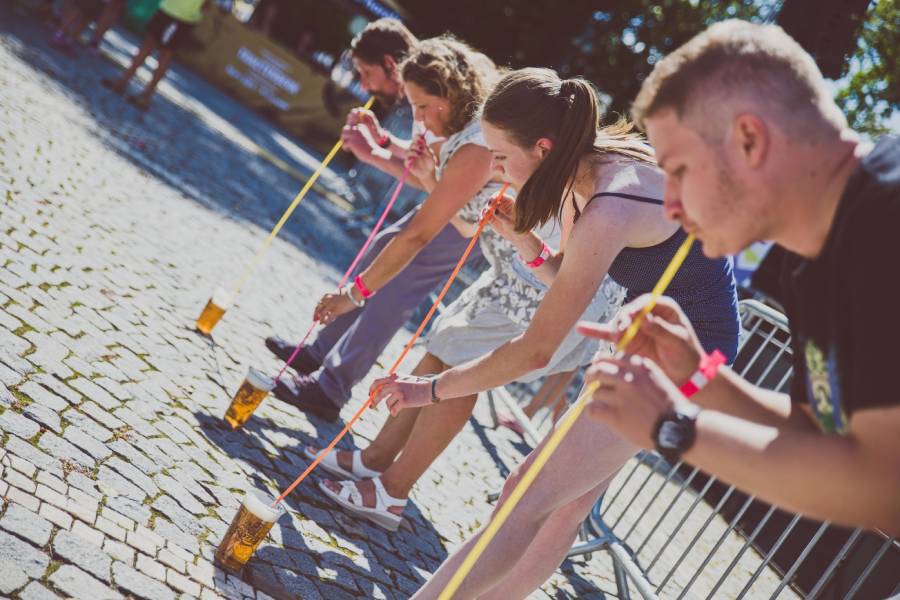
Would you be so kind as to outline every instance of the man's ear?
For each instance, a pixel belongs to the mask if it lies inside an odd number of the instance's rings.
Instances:
[[[389,54],[385,54],[382,61],[383,67],[386,73],[390,76],[397,72],[397,61],[393,56]]]
[[[764,162],[768,152],[771,141],[770,133],[767,123],[758,116],[752,113],[743,113],[736,116],[731,133],[736,155],[741,157],[747,166],[754,169],[759,168]]]

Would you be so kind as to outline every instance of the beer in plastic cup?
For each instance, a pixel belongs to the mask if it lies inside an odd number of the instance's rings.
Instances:
[[[196,329],[206,335],[210,335],[212,330],[230,306],[231,302],[231,297],[223,288],[219,287],[214,292],[201,313],[196,322]]]
[[[235,429],[241,427],[249,418],[262,401],[274,387],[274,379],[253,368],[249,368],[245,379],[232,399],[225,415],[225,420]]]
[[[224,537],[221,541],[215,553],[215,559],[219,564],[230,571],[237,572],[241,570],[275,523],[285,512],[284,504],[280,503],[276,507],[271,506],[274,499],[264,493],[252,490],[246,493],[241,506],[232,521]]]

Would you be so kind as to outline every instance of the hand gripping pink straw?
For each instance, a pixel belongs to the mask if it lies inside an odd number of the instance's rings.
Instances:
[[[343,275],[337,287],[339,289],[344,286],[382,226],[405,184],[409,175],[409,165],[407,164],[404,169],[390,198],[384,210],[351,264]],[[276,382],[282,376],[288,367],[294,360],[318,324],[317,321],[313,321],[309,329],[298,344],[288,359],[281,368],[275,378]]]

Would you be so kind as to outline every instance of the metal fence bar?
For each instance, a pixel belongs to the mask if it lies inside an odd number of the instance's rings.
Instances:
[[[694,575],[681,592],[677,599],[684,598],[708,564],[712,557],[722,546],[736,528],[739,518],[732,519],[731,525],[719,537],[712,549],[708,552],[700,565],[700,568],[694,571]],[[725,571],[730,572],[733,566],[750,546],[756,537],[769,520],[775,511],[774,506],[768,510],[765,517],[760,521],[735,558]],[[746,500],[750,500],[745,506],[749,509],[751,501],[755,500],[752,496]],[[718,589],[719,583],[713,592]]]
[[[646,537],[644,541],[634,553],[639,554],[674,507],[694,478],[699,472],[699,468],[694,468],[688,477],[683,482],[675,496],[663,512]]]
[[[803,562],[812,550],[829,526],[831,522],[823,522],[804,549],[794,562],[790,569],[784,576],[779,585],[770,597],[770,600],[775,600],[784,588],[788,585]]]
[[[671,536],[665,542],[649,564],[646,570],[649,572],[660,558],[696,508],[703,499],[706,493],[716,480],[716,477],[710,477],[704,487],[695,497],[693,502],[674,529]],[[723,496],[715,507],[690,543],[686,552],[690,550],[702,534],[717,515],[719,511],[734,490],[733,486]]]
[[[680,460],[675,467],[670,467],[665,477],[656,491],[647,503],[642,513],[637,517],[629,530],[621,539],[628,539],[639,523],[654,504],[656,500],[675,475],[677,475],[678,467],[683,464]],[[655,526],[648,536],[649,538],[655,530]],[[682,489],[685,484],[682,480]]]
[[[626,506],[624,508],[618,519],[609,527],[613,530],[616,527],[635,501],[637,500],[644,488],[656,472],[658,463],[654,463],[651,467],[650,471],[647,476]]]
[[[743,545],[722,574],[709,596],[711,598],[722,585],[728,576],[741,559],[744,554],[752,545],[760,531],[768,524],[769,520],[775,512],[775,506],[770,506],[764,518],[753,528],[753,532],[746,540]],[[764,569],[768,566],[770,561],[794,527],[800,519],[800,515],[794,515],[794,517],[771,548],[739,594],[738,598],[742,597]]]
[[[860,527],[854,530],[849,538],[807,596],[807,600],[815,600],[831,579],[838,566],[844,559],[864,531]]]
[[[642,464],[639,460],[635,461],[634,465],[624,481],[620,486],[616,493],[608,502],[604,502],[602,509],[602,515],[606,515],[610,508],[614,505],[616,500],[626,487],[631,478],[641,465]]]
[[[879,549],[864,571],[859,577],[851,589],[845,597],[845,600],[851,600],[858,592],[861,586],[871,573],[875,566],[886,552],[893,542],[893,538],[887,538],[885,542]]]
[[[675,573],[680,565],[687,557],[688,553],[700,539],[706,531],[710,524],[712,524],[713,519],[709,519],[704,525],[703,529],[697,532],[688,549],[684,551],[666,575],[662,582],[657,589],[663,589]],[[731,522],[725,532],[727,534],[733,531],[738,522],[753,502],[753,498],[747,498],[741,508],[731,520]]]

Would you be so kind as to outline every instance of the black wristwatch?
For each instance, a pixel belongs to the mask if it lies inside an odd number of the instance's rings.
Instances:
[[[654,427],[652,436],[656,451],[672,466],[677,464],[684,452],[688,451],[694,444],[696,434],[695,429],[697,415],[701,412],[699,407],[691,404],[690,407],[677,410],[670,411],[660,416]]]

